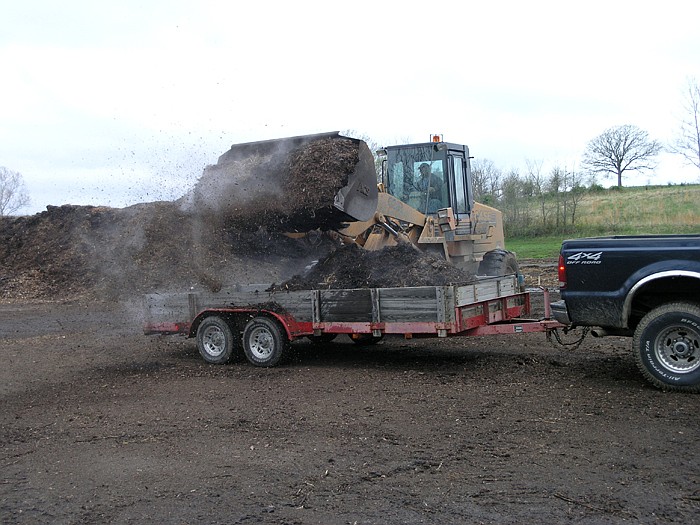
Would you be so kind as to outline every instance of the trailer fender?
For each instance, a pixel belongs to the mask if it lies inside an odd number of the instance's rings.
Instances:
[[[255,317],[260,316],[266,316],[271,318],[279,323],[283,329],[286,336],[289,341],[309,335],[313,335],[313,331],[310,323],[299,323],[291,316],[285,313],[281,313],[267,309],[239,308],[217,308],[215,309],[208,309],[201,312],[195,317],[191,324],[188,336],[191,338],[196,337],[197,331],[203,320],[210,316],[214,315],[219,316],[226,320],[234,333],[242,334],[246,324]]]

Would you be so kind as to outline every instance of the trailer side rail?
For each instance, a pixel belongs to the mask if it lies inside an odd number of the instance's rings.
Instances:
[[[562,327],[551,319],[537,320],[524,318],[530,311],[530,293],[516,293],[500,297],[501,290],[482,295],[490,298],[475,302],[464,302],[464,287],[443,287],[419,287],[410,289],[314,290],[303,296],[310,301],[312,314],[307,320],[300,320],[280,305],[272,303],[247,307],[219,307],[205,308],[195,314],[192,321],[163,322],[147,323],[144,329],[145,334],[180,334],[194,336],[200,321],[210,315],[218,315],[228,318],[239,316],[247,319],[261,315],[276,319],[284,329],[290,341],[303,337],[327,334],[371,334],[377,337],[385,335],[401,335],[407,338],[418,337],[442,337],[540,332]],[[188,311],[200,304],[188,294]],[[470,300],[477,296],[477,289],[468,290]]]

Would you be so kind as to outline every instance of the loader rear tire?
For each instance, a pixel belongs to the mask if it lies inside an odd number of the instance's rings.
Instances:
[[[224,364],[230,360],[236,346],[240,346],[239,342],[234,338],[231,329],[225,320],[216,316],[211,316],[204,319],[199,326],[197,330],[197,344],[199,352],[205,361],[212,364]]]
[[[289,342],[283,329],[277,322],[267,317],[260,316],[252,319],[246,326],[243,333],[243,345],[245,354],[248,361],[255,366],[266,367],[271,367],[277,365],[286,356]]]
[[[498,249],[487,252],[484,256],[479,266],[478,275],[492,276],[519,275],[519,266],[515,254],[509,251]]]

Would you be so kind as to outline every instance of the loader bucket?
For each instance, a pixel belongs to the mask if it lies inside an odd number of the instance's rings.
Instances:
[[[256,182],[264,179],[269,191],[277,190],[276,198],[287,201],[287,205],[279,220],[296,229],[326,227],[335,227],[344,222],[355,221],[365,221],[373,217],[376,210],[378,197],[377,182],[373,155],[364,141],[343,136],[336,132],[325,133],[237,144],[219,157],[217,165],[210,168],[225,169],[229,166],[240,166],[246,163],[254,163],[253,171]],[[291,206],[295,207],[291,212],[287,209]]]

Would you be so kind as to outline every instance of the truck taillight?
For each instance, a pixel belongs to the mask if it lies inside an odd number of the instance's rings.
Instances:
[[[566,272],[566,267],[564,262],[564,258],[562,254],[559,255],[558,269],[558,273],[559,287],[565,289],[567,281]]]

